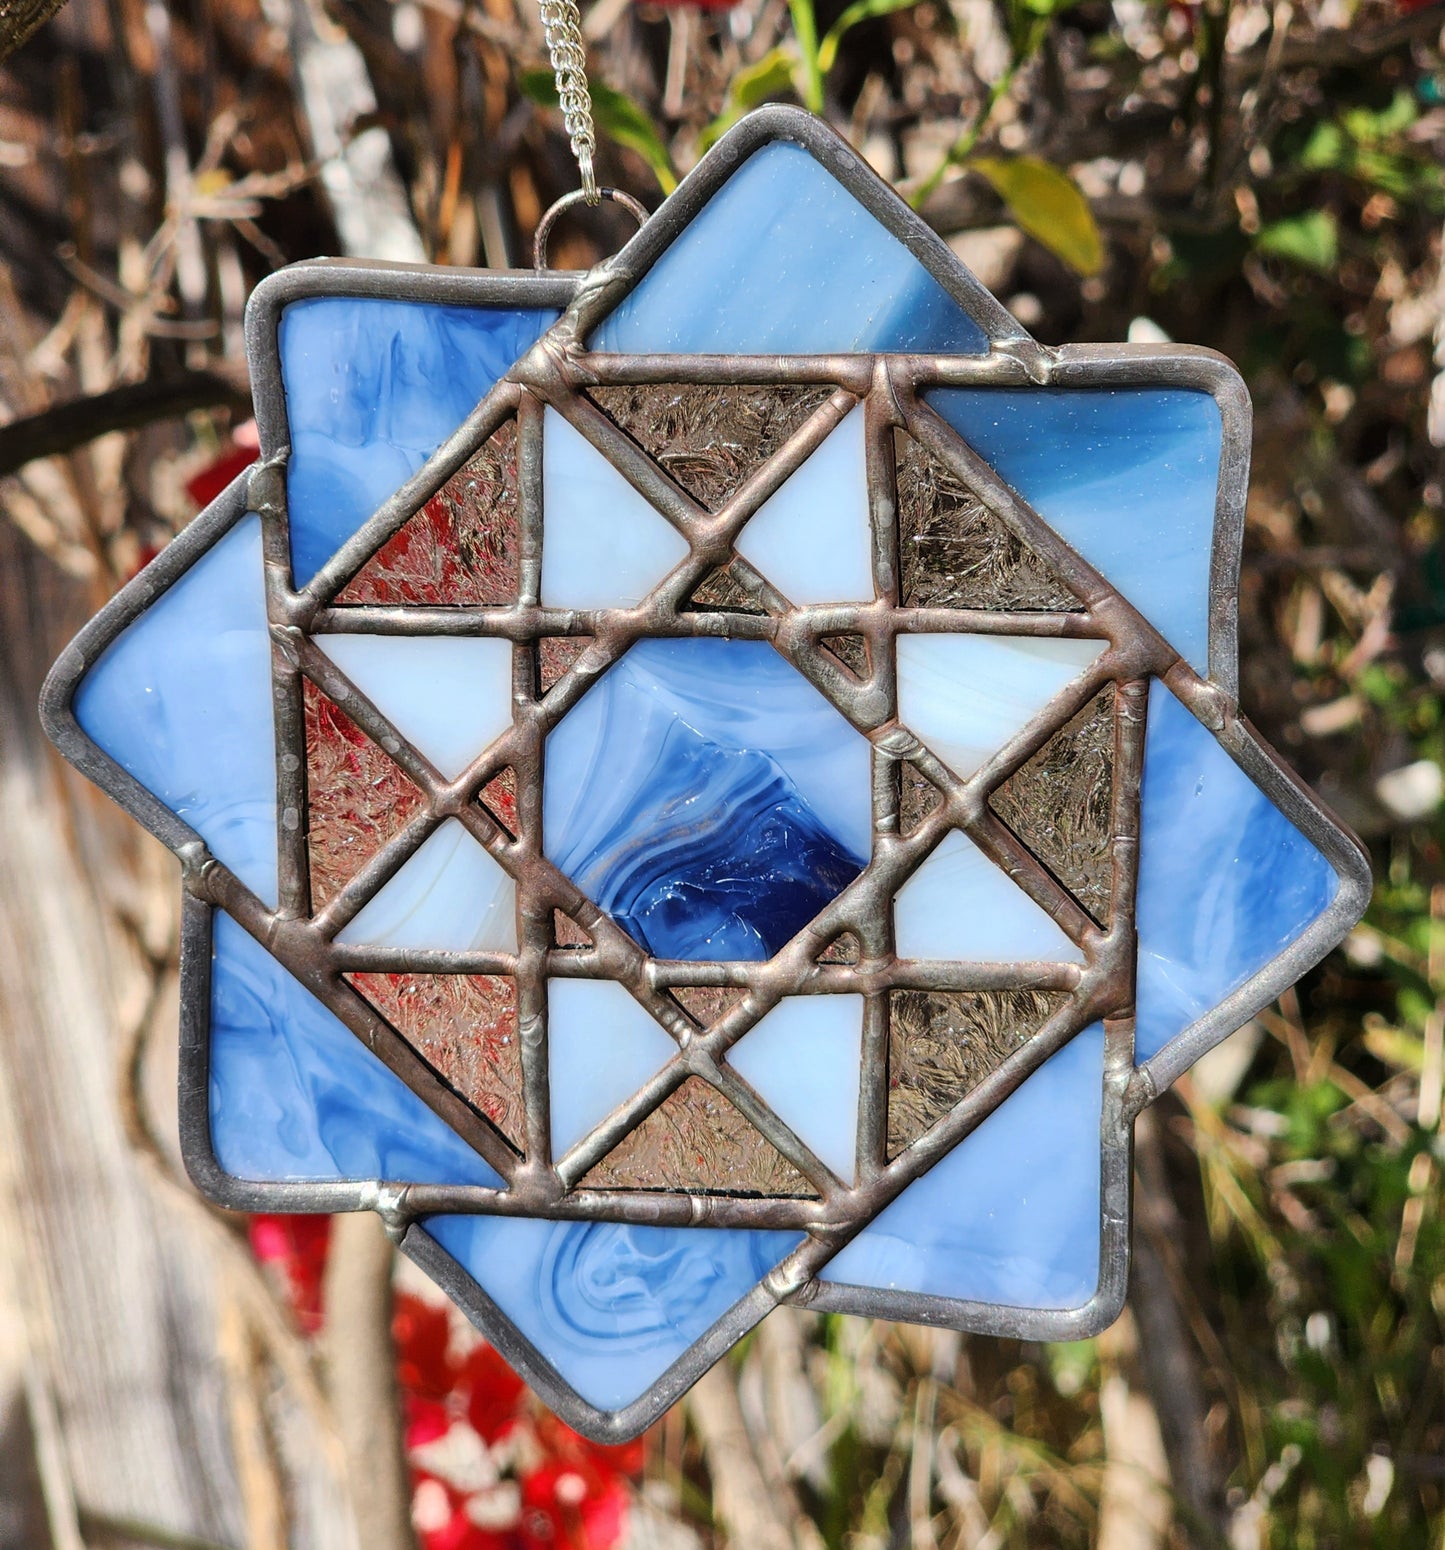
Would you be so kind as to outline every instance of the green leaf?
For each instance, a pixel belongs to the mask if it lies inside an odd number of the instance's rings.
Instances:
[[[814,113],[822,113],[824,104],[823,79],[820,67],[816,15],[813,0],[788,0],[790,14],[801,58],[801,93],[805,106]]]
[[[797,66],[797,57],[790,49],[780,46],[772,50],[753,64],[738,72],[733,78],[724,110],[702,130],[698,142],[698,152],[705,151],[746,112],[768,98],[794,88],[794,72]]]
[[[1018,225],[1081,275],[1095,275],[1103,263],[1103,243],[1087,199],[1069,175],[1041,158],[1023,156],[1009,159],[980,157],[969,158],[965,165],[988,181],[1010,209]]]
[[[920,0],[853,0],[823,39],[818,51],[818,66],[825,76],[834,66],[843,37],[855,26],[864,21],[912,8]]]
[[[1327,211],[1313,210],[1269,224],[1261,228],[1255,240],[1256,249],[1265,254],[1285,259],[1324,273],[1332,272],[1338,260],[1338,231],[1334,216]]]
[[[590,82],[589,87],[594,119],[598,129],[615,143],[640,155],[653,172],[664,194],[671,193],[678,181],[668,150],[656,125],[649,115],[628,97],[598,82]],[[553,73],[545,69],[519,71],[518,82],[523,95],[542,106],[558,108],[560,104]]]

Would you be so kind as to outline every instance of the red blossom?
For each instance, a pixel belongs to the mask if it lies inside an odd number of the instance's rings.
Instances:
[[[282,1278],[288,1298],[300,1325],[308,1333],[316,1333],[323,1322],[322,1285],[330,1236],[330,1217],[322,1215],[256,1215],[249,1220],[248,1235],[253,1254]]]

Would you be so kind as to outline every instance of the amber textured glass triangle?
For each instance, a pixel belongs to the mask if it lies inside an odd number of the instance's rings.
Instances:
[[[1010,531],[958,474],[901,430],[895,434],[902,605],[912,607],[947,607],[1028,611],[1079,611],[1082,603],[1046,563]]]
[[[768,611],[754,594],[742,581],[732,566],[713,568],[694,590],[684,607],[686,611],[718,612],[725,611],[764,615]]]
[[[559,948],[590,948],[595,945],[593,937],[570,916],[559,910],[553,910],[553,931],[555,945]]]
[[[818,644],[832,654],[858,679],[867,680],[871,673],[869,645],[865,636],[854,633],[821,636]]]
[[[857,936],[851,932],[843,932],[838,936],[818,955],[817,962],[824,964],[855,965],[860,961],[861,949]]]
[[[891,1160],[930,1129],[988,1075],[1026,1042],[1067,999],[1064,995],[1024,991],[1000,991],[959,993],[906,990],[890,992],[888,1154]]]
[[[710,1028],[744,999],[747,993],[743,988],[719,986],[679,987],[672,990],[672,995],[694,1021],[704,1028]]]
[[[687,1190],[699,1192],[811,1198],[818,1193],[789,1161],[716,1089],[700,1077],[690,1077],[582,1179],[584,1188]]]
[[[308,845],[312,906],[320,906],[363,867],[423,807],[423,795],[401,770],[343,711],[308,681],[304,685],[308,797]]]
[[[1101,925],[1109,921],[1114,862],[1110,847],[1114,765],[1114,689],[1111,684],[990,796],[989,805]]]
[[[573,666],[593,640],[591,636],[570,636],[566,637],[543,637],[537,641],[538,665],[538,688],[542,695],[548,693],[555,685]]]
[[[721,384],[655,384],[597,387],[590,391],[595,402],[691,496],[708,509],[717,510],[758,467],[776,453],[813,412],[827,402],[833,390],[825,386]]]
[[[507,833],[515,838],[518,832],[516,772],[511,766],[506,766],[483,787],[478,796],[478,800],[489,815],[494,818]]]
[[[449,1084],[520,1150],[525,1132],[522,1065],[517,1030],[515,982],[509,976],[488,976],[358,973],[347,977],[355,988]]]
[[[456,606],[508,605],[517,599],[519,580],[517,438],[515,422],[505,422],[459,472],[398,530],[337,595],[337,604]]]

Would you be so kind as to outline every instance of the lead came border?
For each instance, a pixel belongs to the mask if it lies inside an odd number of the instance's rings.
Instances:
[[[237,1210],[373,1210],[567,1421],[593,1436],[617,1439],[644,1427],[777,1301],[1040,1339],[1095,1333],[1118,1313],[1126,1280],[1132,1117],[1196,1057],[1273,997],[1335,944],[1364,909],[1370,878],[1362,852],[1256,738],[1234,705],[1236,579],[1247,465],[1249,404],[1234,370],[1213,353],[1177,347],[1038,347],[830,130],[795,110],[763,110],[730,133],[620,255],[586,277],[474,274],[355,263],[298,265],[259,286],[247,319],[264,464],[235,484],[79,634],[48,679],[41,711],[58,748],[181,856],[183,873],[181,1128],[187,1166],[204,1193]],[[710,519],[577,394],[581,385],[603,381],[831,382],[841,390],[758,476],[765,484],[803,457],[858,396],[866,398],[870,450],[901,423],[973,484],[987,504],[1081,592],[1088,614],[1037,616],[949,609],[914,610],[921,628],[993,633],[1107,634],[1114,644],[1064,708],[1056,704],[971,782],[938,776],[946,800],[921,833],[962,817],[977,840],[988,792],[1109,679],[1117,680],[1114,911],[1107,933],[1078,913],[1064,922],[1086,945],[1087,967],[1031,965],[1021,982],[1081,989],[1079,996],[891,1166],[881,1150],[887,1116],[874,1081],[860,1105],[860,1187],[843,1192],[788,1132],[788,1155],[828,1186],[821,1203],[650,1195],[641,1221],[805,1226],[811,1237],[628,1408],[604,1414],[582,1401],[413,1219],[433,1211],[478,1209],[564,1218],[624,1220],[636,1203],[623,1192],[554,1193],[604,1153],[595,1133],[551,1175],[545,1137],[545,1074],[534,1035],[527,1067],[529,1127],[525,1162],[336,976],[343,967],[517,973],[520,1026],[539,1027],[541,976],[578,972],[582,954],[549,952],[551,911],[532,910],[512,969],[494,955],[379,955],[332,947],[311,928],[305,849],[302,678],[350,693],[344,707],[372,736],[395,736],[306,638],[313,627],[432,633],[479,628],[478,610],[332,608],[328,596],[458,468],[513,407],[519,414],[523,522],[522,597],[516,611],[487,609],[485,631],[517,639],[518,725],[503,759],[490,754],[449,784],[400,741],[395,758],[427,795],[433,811],[402,832],[414,851],[442,813],[460,817],[499,860],[520,848],[469,799],[502,764],[539,763],[545,713],[530,684],[530,636],[602,632],[585,665],[598,671],[609,659],[607,614],[552,620],[537,602],[540,400],[553,402],[685,533],[741,527],[739,497]],[[991,335],[988,356],[794,357],[591,356],[578,345],[748,153],[780,137],[801,143],[912,250]],[[1065,386],[1172,385],[1211,392],[1225,421],[1211,579],[1210,680],[1202,680],[917,399],[928,386],[972,384]],[[200,838],[94,745],[76,723],[70,703],[88,664],[250,509],[261,512],[280,704],[277,748],[282,889],[274,915],[208,852]],[[1086,1307],[1058,1313],[818,1283],[810,1278],[890,1198],[964,1136],[1058,1046],[1105,1013],[1100,1287]],[[288,441],[275,334],[287,302],[328,293],[487,306],[568,306],[568,312],[434,456],[299,593],[290,591],[283,480]],[[1333,866],[1342,881],[1334,901],[1292,946],[1140,1069],[1132,1065],[1132,903],[1147,675],[1158,675]],[[382,1183],[252,1184],[222,1174],[210,1148],[208,1088],[210,928],[216,904],[275,949],[280,960],[510,1180],[508,1191]],[[875,686],[891,698],[886,603],[867,609],[803,609],[807,630],[786,633],[783,652],[845,710],[876,718]],[[798,984],[799,943],[742,976],[768,1005],[794,991],[867,988],[876,1009],[887,986],[982,984],[932,964],[888,968],[890,886],[844,923],[863,938],[861,968],[809,967]],[[717,965],[655,965],[579,896],[573,901],[611,971],[652,1007],[668,983],[717,983]],[[875,833],[881,852],[931,848],[897,840],[891,767],[919,751],[895,728],[875,736]],[[861,689],[818,657],[806,641],[843,631],[869,635],[875,684]],[[673,1012],[687,1043],[675,1069],[716,1077],[715,1056],[752,1024],[736,1012],[703,1035]],[[778,619],[697,614],[675,629],[777,639]],[[869,455],[874,520],[892,508],[891,461]],[[886,1018],[870,1015],[863,1063],[876,1077],[886,1057]],[[547,697],[565,710],[591,680],[575,666]],[[1026,852],[1015,856],[1028,882],[1058,903],[1061,892]],[[674,587],[649,612],[649,622],[675,621],[687,592]],[[531,888],[541,856],[529,852],[509,866]],[[810,928],[799,938],[821,952],[837,929]],[[379,858],[369,882],[395,871],[409,852]],[[359,899],[322,911],[332,930]],[[843,1195],[867,1210],[838,1214]],[[889,577],[890,555],[878,553],[880,581]],[[1011,983],[989,970],[988,989]],[[538,897],[558,895],[556,875]]]

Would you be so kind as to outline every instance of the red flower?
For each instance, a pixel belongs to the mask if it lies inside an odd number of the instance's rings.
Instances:
[[[259,453],[254,423],[238,430],[236,439],[229,443],[220,455],[188,480],[185,486],[187,492],[198,507],[204,507],[217,497],[239,474],[257,460]]]
[[[486,1443],[491,1444],[507,1433],[517,1423],[519,1410],[525,1399],[525,1385],[490,1345],[480,1344],[470,1353],[462,1367],[463,1381],[468,1390],[467,1413],[471,1424]]]
[[[398,1380],[404,1392],[433,1399],[443,1399],[454,1389],[458,1375],[457,1365],[450,1356],[450,1321],[446,1307],[429,1304],[412,1294],[400,1293],[395,1300],[392,1329],[398,1353]]]
[[[315,1215],[259,1215],[251,1218],[247,1229],[252,1252],[259,1261],[272,1267],[282,1277],[288,1299],[304,1332],[315,1334],[323,1322],[322,1286],[330,1237],[330,1217]]]

